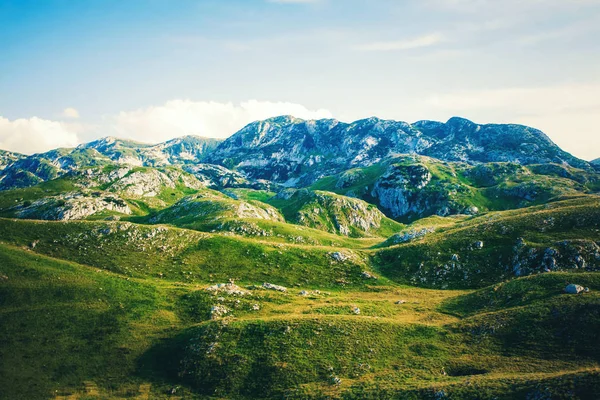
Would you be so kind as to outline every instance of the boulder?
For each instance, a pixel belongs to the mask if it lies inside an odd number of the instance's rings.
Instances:
[[[582,286],[575,284],[568,284],[564,290],[567,294],[578,294],[580,293],[589,291],[589,289],[585,288]]]
[[[367,271],[363,271],[361,274],[362,277],[366,279],[378,279],[377,276],[376,276],[372,274]]]
[[[287,288],[282,286],[277,285],[265,282],[264,284],[263,282],[263,288],[270,290],[273,290],[281,292],[287,292]]]
[[[332,252],[334,253],[330,253],[331,258],[334,260],[338,262],[343,262],[349,259],[350,257],[347,255],[341,252]]]

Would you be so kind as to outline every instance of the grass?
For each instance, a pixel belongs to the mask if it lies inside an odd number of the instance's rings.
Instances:
[[[344,195],[352,195],[381,206],[377,198],[374,198],[372,192],[377,182],[391,166],[411,167],[417,164],[425,167],[431,174],[431,181],[425,188],[417,189],[408,186],[407,191],[413,202],[422,204],[424,211],[420,213],[412,213],[396,218],[402,222],[410,222],[436,214],[447,205],[460,211],[474,205],[481,211],[493,211],[508,210],[543,204],[557,197],[582,193],[597,193],[600,186],[600,180],[596,174],[555,164],[524,166],[508,163],[491,163],[472,166],[459,163],[449,163],[421,156],[404,156],[368,167],[352,169],[336,175],[323,178],[312,185],[310,189],[329,191]],[[382,206],[382,210],[389,214],[389,210]]]
[[[166,189],[154,199],[127,197],[137,214],[126,221],[105,221],[112,213],[98,213],[86,221],[52,222],[0,218],[0,399],[219,399],[223,398],[356,399],[593,399],[600,390],[600,273],[600,197],[583,193],[596,185],[594,177],[569,169],[493,164],[481,168],[422,159],[438,183],[464,186],[459,197],[493,210],[476,216],[426,217],[407,225],[382,217],[380,227],[341,236],[333,221],[349,221],[375,211],[370,204],[343,196],[350,193],[366,199],[373,183],[387,169],[387,163],[346,172],[345,185],[338,185],[340,176],[325,178],[286,202],[265,191],[230,189],[227,195],[210,190]],[[31,188],[0,192],[0,208],[74,190],[74,182],[64,177]],[[532,182],[539,191],[538,200],[522,203],[503,196],[509,191]],[[233,279],[245,294],[210,293],[206,287]],[[428,233],[397,245],[386,237],[425,229]],[[571,282],[590,288],[590,293],[567,295],[563,289]],[[238,214],[242,205],[271,218],[254,218]],[[284,293],[261,287],[264,281],[288,287]],[[347,206],[337,207],[336,202],[355,205],[360,212],[351,216]],[[321,210],[304,223],[297,218],[317,208]],[[225,307],[228,313],[215,317],[215,306]]]
[[[171,390],[186,398],[242,397],[273,397],[422,398],[444,391],[449,397],[472,398],[476,387],[481,398],[531,394],[543,383],[546,392],[559,396],[577,392],[582,399],[598,387],[597,328],[586,326],[599,320],[592,315],[598,310],[598,280],[595,274],[555,273],[520,279],[478,291],[430,290],[392,284],[314,291],[300,297],[300,288],[284,293],[252,289],[244,296],[212,294],[201,289],[209,283],[170,281],[151,276],[137,278],[38,254],[38,243],[34,251],[0,244],[2,284],[0,290],[2,356],[0,360],[1,398],[24,399],[69,396],[83,399],[91,390],[100,398],[136,398],[144,391],[151,398],[167,398]],[[592,294],[574,297],[562,294],[562,282],[575,281],[591,286]],[[210,320],[210,308],[219,303],[233,310],[225,319]],[[555,336],[559,326],[571,326],[569,337]],[[526,321],[536,321],[536,329],[521,329]],[[570,385],[563,384],[574,375],[579,378]],[[359,306],[359,316],[347,311]],[[561,310],[557,318],[552,308]],[[491,329],[501,321],[501,328]]]
[[[522,275],[528,275],[543,272],[547,261],[546,252],[551,250],[556,251],[554,269],[593,271],[598,269],[597,244],[600,239],[600,199],[596,196],[583,196],[518,210],[491,213],[466,219],[452,226],[444,227],[417,240],[373,252],[373,261],[383,275],[398,282],[431,287],[450,288],[478,288]],[[483,248],[477,249],[476,242],[482,242]],[[579,256],[586,264],[577,265]]]

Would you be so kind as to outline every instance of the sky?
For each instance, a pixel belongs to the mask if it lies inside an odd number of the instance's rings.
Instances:
[[[114,136],[154,143],[189,134],[225,138],[254,120],[287,114],[302,118],[335,118],[347,122],[372,116],[411,122],[426,119],[444,121],[456,115],[481,123],[518,123],[539,128],[564,149],[581,158],[591,160],[600,155],[600,0],[101,0],[0,0],[0,148],[29,154],[59,147],[69,147],[105,136]]]

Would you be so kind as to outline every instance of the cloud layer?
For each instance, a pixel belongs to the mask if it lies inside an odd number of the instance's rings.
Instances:
[[[27,119],[18,119],[11,121],[0,116],[0,149],[13,151],[28,154],[41,152],[60,147],[73,147],[79,143],[79,139],[77,134],[74,129],[63,123],[34,117]]]
[[[161,142],[175,137],[187,135],[194,135],[217,138],[225,138],[231,135],[249,123],[254,121],[281,115],[293,115],[300,118],[308,119],[331,118],[332,114],[327,110],[310,110],[300,104],[251,100],[239,104],[212,102],[200,102],[188,100],[171,100],[160,106],[154,106],[133,111],[122,112],[112,119],[112,135],[148,142]]]
[[[76,119],[80,117],[78,110],[74,108],[70,107],[64,109],[62,115],[66,118]]]
[[[94,127],[79,124],[48,120],[35,117],[10,121],[0,116],[0,149],[29,154],[45,151],[59,147],[73,147],[85,140],[92,140],[102,136],[115,136],[150,143],[158,143],[177,137],[188,135],[195,135],[216,138],[226,138],[251,122],[281,115],[292,115],[300,118],[309,119],[332,118],[332,113],[325,109],[311,110],[302,105],[288,102],[275,102],[251,100],[237,104],[208,101],[172,100],[162,105],[149,107],[132,111],[121,112],[116,115],[106,117],[104,123]],[[75,109],[67,109],[63,111],[64,118],[77,118],[79,115]]]

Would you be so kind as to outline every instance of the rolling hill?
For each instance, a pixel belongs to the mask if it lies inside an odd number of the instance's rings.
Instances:
[[[515,125],[480,125],[456,117],[445,123],[423,121],[412,124],[373,118],[348,124],[333,120],[305,121],[287,116],[252,123],[223,142],[190,136],[155,145],[112,138],[31,156],[0,152],[0,398],[12,399],[362,399],[593,399],[600,391],[600,178],[593,165],[567,154],[536,129]]]

